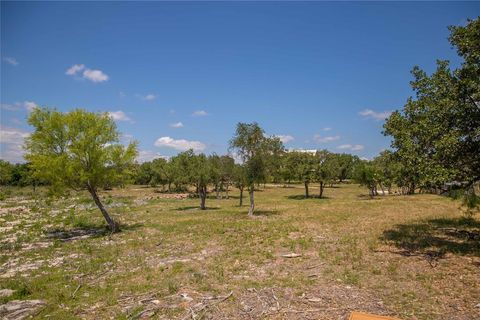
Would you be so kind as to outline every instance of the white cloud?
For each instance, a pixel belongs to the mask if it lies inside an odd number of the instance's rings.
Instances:
[[[393,111],[388,111],[376,112],[370,109],[366,109],[358,113],[360,115],[366,118],[371,118],[377,120],[377,121],[384,120],[389,117],[392,112]]]
[[[191,149],[195,151],[203,151],[206,147],[206,145],[201,142],[197,141],[191,141],[183,139],[181,139],[177,140],[167,136],[168,137],[161,137],[156,140],[154,145],[158,147],[166,147],[176,149],[174,150],[185,151]]]
[[[109,115],[113,120],[118,121],[132,121],[124,112],[119,110],[120,111],[114,111],[108,112]]]
[[[333,129],[330,127],[326,127],[321,130],[325,131],[330,131]]]
[[[140,163],[151,161],[158,158],[168,159],[168,157],[166,156],[164,156],[157,152],[154,152],[150,150],[140,150],[136,159]]]
[[[80,71],[82,71],[85,67],[85,65],[83,64],[76,64],[70,67],[70,68],[66,70],[65,74],[68,75],[75,75]]]
[[[314,141],[318,143],[326,143],[338,140],[340,139],[340,136],[336,135],[337,136],[326,136],[324,137],[318,134],[315,134],[313,138]]]
[[[285,144],[294,140],[294,137],[290,135],[276,135],[276,137],[280,139],[281,142]]]
[[[14,66],[17,66],[19,64],[17,60],[15,58],[11,57],[3,57],[3,60],[8,63]]]
[[[34,109],[38,107],[36,103],[31,101],[25,101],[23,104],[25,109],[26,109],[31,112]]]
[[[0,158],[7,161],[16,163],[20,162],[24,162],[23,156],[25,152],[23,149],[24,139],[28,137],[30,133],[16,128],[12,128],[4,127],[0,126],[0,141],[1,147]]]
[[[16,128],[0,127],[0,141],[1,143],[12,144],[23,144],[24,139],[29,136],[29,133]]]
[[[338,149],[347,150],[355,151],[359,151],[364,149],[364,146],[359,144],[351,145],[353,144],[345,144],[337,147]]]
[[[152,94],[147,94],[147,95],[142,97],[142,99],[148,101],[152,101],[156,99],[156,95]]]
[[[82,76],[83,78],[91,81],[96,83],[99,82],[103,82],[108,80],[109,76],[102,71],[97,69],[93,69],[85,68],[87,67],[83,64],[75,64],[70,67],[70,68],[66,70],[65,74],[71,76],[77,76],[77,74],[83,70]]]
[[[0,105],[0,109],[8,110],[11,111],[15,111],[26,110],[30,112],[35,108],[39,106],[34,102],[30,101],[25,101],[23,102],[17,102],[14,104],[2,104]]]
[[[194,112],[193,111],[192,116],[202,117],[200,116],[206,116],[208,115],[206,111],[202,110],[198,110]]]
[[[83,77],[93,82],[103,82],[108,80],[109,79],[108,75],[107,75],[100,70],[96,70],[86,69],[83,73]]]
[[[184,127],[183,123],[181,122],[176,122],[178,123],[174,123],[170,124],[170,127],[175,128],[179,128]]]

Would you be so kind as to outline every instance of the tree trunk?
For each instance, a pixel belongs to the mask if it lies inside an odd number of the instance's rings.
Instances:
[[[309,198],[309,186],[308,182],[304,182],[305,190],[305,198]]]
[[[324,189],[324,185],[323,181],[320,181],[320,185],[319,198],[322,198]]]
[[[168,182],[168,193],[172,192],[171,191],[171,182]]]
[[[243,187],[240,187],[242,188],[238,188],[240,189],[240,193],[239,206],[242,206],[243,204]]]
[[[109,226],[110,231],[113,233],[120,231],[120,229],[118,223],[113,220],[108,213],[101,202],[96,192],[95,188],[88,186],[88,190],[93,198],[97,206],[101,212]]]
[[[252,185],[249,190],[250,204],[249,210],[248,213],[249,216],[253,216],[254,210],[254,186]]]
[[[411,183],[409,187],[408,194],[414,194],[415,192],[415,184],[413,183]]]
[[[217,197],[215,198],[220,199],[220,195],[218,194],[220,194],[220,190],[218,184],[215,186],[216,196]]]
[[[229,193],[228,195],[229,188],[229,184],[226,184],[225,193],[226,200],[227,199],[229,199]]]
[[[206,186],[203,186],[199,188],[199,196],[201,200],[200,207],[201,210],[205,210],[206,208],[205,204],[206,200]]]

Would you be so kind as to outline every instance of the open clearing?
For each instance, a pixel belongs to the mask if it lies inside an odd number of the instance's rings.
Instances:
[[[132,319],[149,317],[163,319],[344,319],[353,310],[396,316],[402,319],[474,319],[480,317],[480,220],[463,218],[459,202],[435,195],[387,196],[370,199],[359,185],[342,184],[325,190],[325,199],[304,199],[301,185],[287,188],[268,186],[256,193],[257,217],[247,218],[247,207],[238,207],[238,191],[231,191],[229,199],[216,200],[211,193],[205,211],[198,210],[199,199],[155,193],[154,189],[137,186],[103,192],[102,197],[113,216],[122,223],[123,231],[113,235],[106,233],[102,216],[86,194],[51,203],[33,201],[29,189],[15,189],[11,197],[0,203],[0,289],[12,289],[0,292],[0,303],[5,305],[15,300],[43,300],[31,311],[37,318],[64,319]],[[311,194],[319,191],[312,187]]]

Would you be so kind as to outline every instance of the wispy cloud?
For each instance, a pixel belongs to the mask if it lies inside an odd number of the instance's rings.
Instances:
[[[206,116],[209,114],[206,111],[202,110],[196,110],[198,111],[194,111],[192,114],[192,116],[200,117],[202,116]]]
[[[191,149],[195,151],[201,151],[205,150],[206,146],[206,145],[201,142],[197,141],[191,141],[183,139],[174,139],[170,137],[166,136],[167,137],[161,137],[156,140],[154,144],[155,146],[160,147],[165,147],[170,148],[181,151],[185,151]]]
[[[108,112],[109,115],[113,120],[118,121],[127,121],[131,122],[133,120],[127,116],[124,112],[119,110],[120,111],[114,111]]]
[[[353,144],[344,144],[337,147],[337,148],[342,150],[359,151],[364,149],[364,146],[359,144],[351,145]]]
[[[183,123],[181,122],[176,122],[178,123],[174,123],[170,124],[170,127],[175,128],[179,128],[184,127]]]
[[[168,157],[166,156],[161,155],[160,153],[149,150],[140,150],[136,159],[137,159],[138,162],[141,163],[154,160],[159,158],[168,159]]]
[[[25,110],[31,112],[35,108],[39,106],[34,102],[32,101],[25,101],[23,102],[17,102],[14,104],[2,104],[0,105],[0,109],[12,111],[18,111]]]
[[[25,152],[23,148],[24,141],[31,133],[24,131],[20,129],[14,128],[4,127],[0,125],[0,129],[1,159],[12,162],[16,163],[20,162],[24,162],[23,156]]]
[[[143,95],[142,99],[148,101],[152,101],[156,99],[157,97],[156,95],[152,94],[148,94],[144,96]]]
[[[384,120],[390,116],[392,112],[393,111],[385,111],[377,112],[370,109],[366,109],[358,113],[360,115],[366,118],[371,118],[377,120],[377,121]]]
[[[3,57],[3,61],[4,61],[10,64],[11,65],[16,66],[20,63],[14,58],[12,57]]]
[[[101,70],[85,68],[87,67],[83,64],[75,64],[70,67],[70,68],[66,70],[65,74],[71,76],[79,76],[81,73],[81,77],[95,83],[107,81],[110,77]]]
[[[76,64],[70,67],[70,68],[66,70],[65,74],[68,75],[75,75],[79,72],[83,70],[85,67],[85,65],[83,64]]]
[[[279,138],[281,142],[285,144],[290,142],[294,140],[295,140],[293,136],[289,135],[274,135]]]
[[[326,143],[338,140],[340,139],[340,136],[336,135],[337,136],[322,136],[318,134],[315,134],[313,138],[314,141],[318,143]]]
[[[325,131],[330,131],[333,129],[330,127],[326,127],[321,130]]]

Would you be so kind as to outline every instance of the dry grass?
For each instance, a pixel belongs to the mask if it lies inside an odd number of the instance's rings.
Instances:
[[[1,203],[0,216],[0,287],[17,290],[13,296],[0,298],[4,302],[15,299],[44,299],[47,305],[36,316],[57,319],[98,318],[129,319],[150,317],[164,319],[226,319],[345,319],[349,312],[356,310],[395,316],[404,319],[475,319],[480,315],[480,267],[480,220],[464,219],[458,202],[434,195],[386,196],[370,200],[363,189],[354,184],[325,189],[326,199],[303,199],[301,186],[286,188],[270,186],[256,193],[257,217],[247,218],[246,207],[238,207],[237,191],[230,199],[207,199],[209,210],[199,211],[197,199],[162,196],[151,188],[133,187],[105,192],[102,197],[111,206],[110,210],[123,226],[122,233],[111,235],[104,232],[101,216],[85,195],[50,203],[43,201],[30,201],[27,194],[22,198],[10,198]],[[283,257],[290,253],[302,255],[294,258]]]

